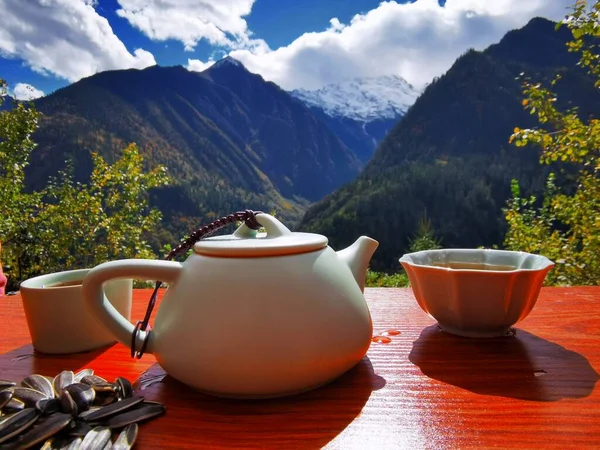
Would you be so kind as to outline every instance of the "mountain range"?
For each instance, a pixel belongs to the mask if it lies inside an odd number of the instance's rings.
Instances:
[[[523,109],[520,76],[526,76],[548,84],[557,72],[563,77],[554,88],[558,95],[558,108],[577,106],[582,117],[600,114],[600,94],[587,74],[576,66],[578,55],[567,51],[566,43],[573,37],[565,27],[555,32],[555,23],[537,17],[521,29],[509,32],[500,42],[482,51],[469,50],[461,56],[445,74],[432,82],[386,137],[358,178],[310,207],[299,226],[301,230],[326,234],[335,248],[350,244],[357,235],[366,234],[380,241],[380,246],[372,261],[372,267],[377,270],[394,271],[400,269],[398,258],[407,251],[420,223],[429,222],[443,247],[501,246],[506,228],[502,210],[511,194],[510,185],[512,178],[518,179],[525,195],[542,193],[548,168],[539,164],[539,149],[530,147],[518,149],[507,142],[515,127],[528,128],[538,125],[535,118]],[[570,179],[568,173],[561,175],[560,183],[568,186]]]
[[[292,222],[299,219],[308,204],[315,201],[356,177],[363,165],[358,157],[321,121],[302,103],[276,85],[249,71],[232,58],[225,58],[200,74],[181,67],[152,67],[142,70],[122,70],[103,72],[81,80],[34,102],[37,109],[43,114],[34,139],[38,144],[27,172],[27,179],[32,187],[40,187],[64,165],[66,159],[73,159],[76,175],[84,181],[91,170],[90,152],[97,152],[112,162],[129,142],[136,142],[149,165],[165,164],[174,181],[170,187],[153,192],[153,203],[163,211],[166,224],[179,238],[190,232],[189,217],[197,227],[220,216],[243,208],[276,210],[281,217]]]
[[[568,30],[555,31],[553,22],[537,18],[483,51],[467,50],[446,73],[419,92],[399,77],[351,79],[313,91],[286,91],[245,69],[243,65],[229,56],[199,74],[179,66],[109,71],[90,76],[33,102],[42,115],[34,140],[38,143],[26,172],[29,187],[41,187],[71,159],[76,177],[84,181],[91,171],[91,152],[97,152],[113,162],[128,143],[136,142],[148,165],[166,164],[173,181],[169,187],[152,190],[151,201],[163,211],[164,227],[155,237],[154,245],[173,244],[197,227],[238,209],[273,210],[290,228],[326,234],[334,248],[348,245],[360,234],[369,235],[382,243],[371,262],[374,270],[399,270],[397,260],[408,248],[420,222],[428,219],[444,247],[501,246],[505,230],[502,209],[510,195],[510,181],[518,178],[525,193],[541,194],[548,169],[540,166],[537,148],[517,149],[507,143],[514,127],[536,126],[536,119],[523,110],[520,73],[546,83],[558,72],[563,76],[557,87],[560,107],[579,106],[583,115],[600,113],[600,95],[588,75],[576,67],[577,55],[567,52]],[[568,185],[568,173],[558,181]]]

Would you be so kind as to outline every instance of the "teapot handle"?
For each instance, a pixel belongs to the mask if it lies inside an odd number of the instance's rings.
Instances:
[[[82,288],[83,298],[90,313],[112,333],[118,341],[130,348],[134,345],[136,349],[143,347],[147,332],[141,331],[136,334],[135,341],[131,341],[135,326],[119,313],[104,295],[103,284],[111,279],[122,278],[131,278],[155,280],[160,280],[169,283],[177,280],[182,270],[181,263],[173,261],[130,259],[125,259],[103,263],[91,269],[84,278]],[[148,351],[152,353],[153,342],[151,339],[148,343]]]

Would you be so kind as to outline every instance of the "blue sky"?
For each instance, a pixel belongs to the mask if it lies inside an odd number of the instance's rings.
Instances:
[[[398,74],[419,88],[447,70],[458,55],[470,48],[482,49],[497,41],[509,30],[523,26],[534,16],[560,20],[573,0],[494,0],[418,0],[414,2],[367,0],[178,0],[167,2],[155,0],[0,0],[0,78],[6,79],[13,93],[20,97],[42,95],[103,70],[147,67],[156,64],[164,66],[181,65],[191,70],[203,70],[213,62],[228,54],[239,60],[250,70],[288,89],[304,88],[313,89],[348,78]]]

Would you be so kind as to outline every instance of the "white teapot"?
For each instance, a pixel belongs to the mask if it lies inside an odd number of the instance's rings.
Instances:
[[[145,346],[169,375],[198,390],[218,396],[259,398],[288,395],[312,389],[331,381],[356,365],[366,354],[372,338],[372,321],[363,295],[367,266],[379,242],[362,236],[351,246],[336,253],[329,247],[327,238],[317,234],[292,232],[273,216],[258,212],[254,218],[267,232],[259,234],[243,223],[233,234],[213,237],[196,242],[191,255],[182,263],[173,261],[128,259],[103,263],[92,269],[83,281],[83,295],[89,311],[125,345],[136,351]],[[131,278],[161,280],[169,286],[159,307],[152,331],[139,331],[112,306],[103,293],[103,283],[116,278]]]

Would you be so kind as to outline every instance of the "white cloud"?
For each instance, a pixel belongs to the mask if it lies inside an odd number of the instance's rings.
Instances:
[[[259,52],[252,49],[239,49],[231,51],[230,55],[242,62],[250,71],[257,73],[287,89],[303,88],[312,89],[350,77],[359,76],[399,75],[417,87],[421,87],[434,77],[443,74],[461,54],[470,48],[483,49],[493,43],[498,42],[507,31],[524,26],[533,17],[540,16],[558,20],[564,17],[574,0],[447,0],[444,7],[439,6],[438,0],[419,0],[413,3],[400,4],[393,1],[383,2],[376,8],[366,13],[354,16],[348,24],[341,23],[336,17],[330,20],[331,25],[326,31],[305,33],[287,46],[272,50],[261,48]]]
[[[118,15],[128,20],[132,26],[136,27],[151,39],[161,41],[172,39],[180,41],[184,44],[184,48],[191,51],[201,39],[206,39],[210,44],[232,48],[264,49],[267,45],[261,40],[253,40],[243,17],[250,13],[255,0],[151,0],[117,0],[121,8],[116,11]]]
[[[134,68],[143,68],[156,64],[154,57],[150,52],[137,48],[132,55],[114,33],[108,21],[97,13],[93,7],[95,0],[0,0],[1,21],[0,32],[0,55],[11,58],[20,58],[35,71],[45,74],[52,74],[70,81],[75,81],[100,71],[115,69]]]
[[[12,90],[11,95],[18,100],[32,100],[44,96],[44,92],[40,90],[29,84],[23,83],[17,83]]]
[[[201,60],[195,59],[188,59],[188,64],[186,68],[191,71],[201,72],[207,69],[215,63],[215,61],[214,60],[210,60],[206,62],[202,62]]]
[[[189,51],[203,38],[216,47],[206,62],[196,59],[188,59],[187,69],[201,71],[210,66],[224,50],[251,70],[287,89],[302,88],[313,89],[351,77],[362,76],[400,75],[418,88],[445,72],[460,54],[471,48],[482,49],[499,40],[508,30],[524,26],[533,16],[544,16],[555,20],[564,17],[574,0],[448,0],[443,8],[439,6],[438,0],[418,0],[413,3],[382,2],[378,7],[366,13],[354,16],[347,24],[333,17],[327,30],[305,33],[287,46],[272,50],[264,40],[254,38],[244,18],[250,13],[255,0],[118,0],[118,14],[153,40],[180,40]],[[104,70],[147,67],[156,64],[153,54],[140,48],[131,53],[114,33],[108,21],[96,12],[97,0],[0,0],[0,56],[21,59],[37,72],[54,75],[72,81]]]

